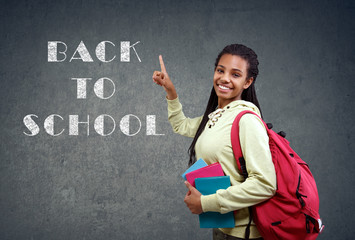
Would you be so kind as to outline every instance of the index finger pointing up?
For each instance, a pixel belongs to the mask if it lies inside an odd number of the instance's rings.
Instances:
[[[159,59],[162,73],[163,72],[166,73],[166,69],[163,61],[162,55],[159,55]]]

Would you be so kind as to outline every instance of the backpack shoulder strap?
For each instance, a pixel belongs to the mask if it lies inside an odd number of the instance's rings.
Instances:
[[[233,122],[231,130],[231,143],[233,151],[237,164],[239,171],[241,171],[245,180],[248,176],[248,173],[247,173],[245,160],[243,156],[240,144],[239,131],[239,124],[241,117],[245,114],[253,114],[259,118],[263,123],[266,129],[268,129],[268,128],[265,122],[254,112],[249,110],[246,110],[239,113]],[[253,212],[252,207],[248,207],[249,211],[249,222],[245,231],[245,239],[249,240],[250,234],[250,229],[252,218]]]
[[[249,110],[246,110],[239,113],[233,122],[231,130],[231,143],[235,159],[236,159],[237,164],[239,171],[241,171],[245,179],[246,178],[248,177],[245,165],[245,162],[241,148],[239,134],[239,124],[241,117],[245,114],[252,114],[256,116],[261,120],[267,130],[268,128],[265,122],[254,112]]]

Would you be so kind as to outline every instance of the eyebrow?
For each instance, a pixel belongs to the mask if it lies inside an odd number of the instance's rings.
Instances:
[[[241,70],[236,68],[232,68],[232,70],[238,71],[242,73],[244,72],[242,71]],[[217,65],[220,67],[225,68],[223,65]]]

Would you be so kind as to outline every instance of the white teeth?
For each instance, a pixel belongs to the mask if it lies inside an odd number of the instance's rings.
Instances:
[[[230,89],[224,86],[220,85],[218,86],[222,89],[226,89],[224,90]]]

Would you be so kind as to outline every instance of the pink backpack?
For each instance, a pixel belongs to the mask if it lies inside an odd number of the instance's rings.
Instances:
[[[319,233],[324,229],[319,214],[319,199],[316,184],[307,164],[292,150],[283,132],[275,133],[272,129],[272,124],[267,124],[262,120],[267,131],[272,158],[273,163],[275,167],[277,182],[277,187],[276,194],[271,198],[250,208],[250,213],[260,233],[265,240],[301,240],[305,239],[310,240],[316,239]],[[247,173],[239,139],[239,122],[241,117],[245,114],[250,113],[260,117],[252,111],[242,111],[236,118],[233,123],[231,131],[231,139],[234,155],[237,161],[238,168],[246,179]],[[250,218],[246,233],[246,239],[249,239]]]

